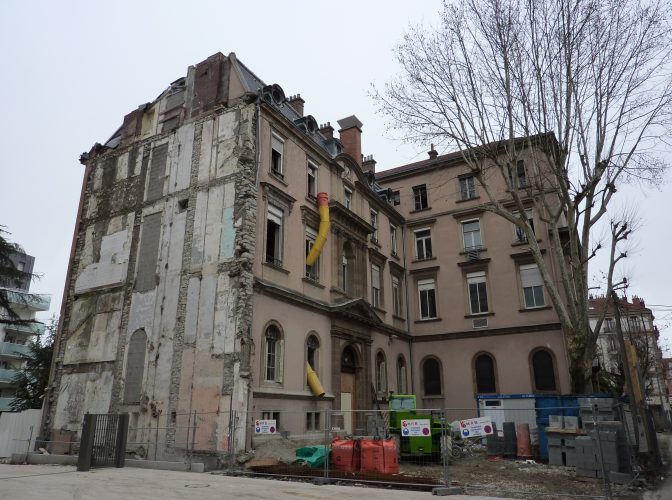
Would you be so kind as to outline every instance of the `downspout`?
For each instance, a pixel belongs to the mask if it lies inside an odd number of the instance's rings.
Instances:
[[[414,379],[415,381],[414,370],[413,340],[410,329],[410,311],[408,285],[407,261],[406,238],[406,233],[405,228],[402,232],[402,246],[404,254],[405,283],[406,323],[406,327],[409,338],[408,342],[409,344],[409,353],[410,361],[409,359],[411,386],[411,393],[415,394]]]

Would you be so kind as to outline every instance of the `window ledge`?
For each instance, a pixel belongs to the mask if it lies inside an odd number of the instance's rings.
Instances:
[[[325,289],[325,286],[320,283],[318,282],[320,281],[314,280],[312,279],[307,277],[303,277],[302,280],[304,282],[321,289]]]
[[[462,199],[456,200],[456,203],[463,203],[480,199],[480,196],[474,196],[474,197]]]
[[[493,312],[485,312],[483,313],[465,314],[464,317],[467,318],[477,318],[482,317],[493,316],[496,314]]]
[[[530,243],[526,240],[524,241],[516,241],[511,244],[511,246],[515,247],[528,245]],[[538,237],[536,241],[539,243],[543,240],[539,239]]]
[[[406,320],[405,318],[397,315],[392,314],[393,319],[405,322]]]
[[[429,206],[424,208],[412,210],[408,213],[410,214],[414,214],[417,213],[431,210],[431,206]]]
[[[370,240],[370,242],[374,245],[379,248],[381,248],[381,244],[380,244],[378,239],[372,237]]]
[[[378,312],[383,313],[381,314],[385,315],[387,314],[385,309],[382,308],[377,306],[372,306],[373,309]]]
[[[439,322],[442,321],[442,318],[438,317],[436,318],[431,318],[415,320],[414,323],[418,324],[423,323]]]
[[[393,258],[397,260],[400,260],[400,256],[395,252],[391,252],[390,255]]]
[[[460,253],[459,251],[459,255],[463,256],[466,255],[471,252],[487,252],[487,247],[478,247],[470,250],[465,250],[463,249]]]
[[[285,186],[289,187],[288,183],[284,180],[284,176],[282,174],[274,172],[273,170],[270,170],[269,173],[270,176],[281,183]]]
[[[317,199],[316,197],[309,194],[304,198],[312,205],[317,205]]]
[[[290,271],[282,267],[272,264],[273,263],[264,262],[263,265],[274,270],[281,272],[285,274],[290,274]]]
[[[543,306],[539,307],[523,308],[519,309],[519,312],[523,313],[528,312],[530,312],[548,310],[552,309],[552,306],[548,305]]]
[[[435,256],[431,256],[433,257],[430,257],[422,259],[415,259],[410,262],[412,263],[420,263],[435,260],[438,258]]]

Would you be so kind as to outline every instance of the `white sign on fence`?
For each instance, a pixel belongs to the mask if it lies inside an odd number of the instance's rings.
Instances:
[[[493,434],[493,428],[490,416],[463,420],[459,420],[460,431],[463,438],[467,438],[485,436]]]
[[[265,420],[255,420],[255,434],[275,434],[277,430],[276,423],[276,419],[267,419]]]
[[[407,437],[421,436],[424,437],[430,436],[430,419],[419,419],[417,420],[401,420],[401,430],[402,436]]]

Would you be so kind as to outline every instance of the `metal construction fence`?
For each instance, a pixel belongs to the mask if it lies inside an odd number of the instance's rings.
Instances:
[[[470,490],[486,492],[493,484],[479,484],[461,476],[462,463],[479,464],[508,459],[545,466],[575,467],[578,494],[552,491],[553,487],[561,487],[561,483],[550,484],[550,495],[611,498],[613,489],[610,477],[618,474],[631,475],[637,471],[636,444],[631,417],[626,407],[606,400],[592,400],[591,404],[538,407],[528,405],[472,408],[368,410],[352,411],[261,411],[235,414],[230,432],[235,434],[237,426],[245,426],[248,438],[248,454],[244,457],[246,474],[333,481],[350,481],[416,488],[429,488],[458,484]],[[232,449],[227,467],[233,473],[239,466]],[[587,490],[585,477],[594,479]]]

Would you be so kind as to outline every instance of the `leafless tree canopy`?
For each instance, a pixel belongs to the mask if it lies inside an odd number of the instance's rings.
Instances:
[[[488,197],[488,209],[517,225],[526,235],[567,338],[573,389],[582,390],[587,384],[597,333],[590,330],[587,316],[588,262],[599,248],[591,243],[591,230],[604,217],[619,183],[633,180],[659,182],[666,166],[661,154],[672,131],[672,96],[670,2],[619,0],[467,0],[443,5],[437,27],[418,26],[411,28],[395,51],[402,70],[396,79],[372,93],[393,129],[406,140],[426,145],[431,142],[464,151],[464,158]],[[549,224],[552,250],[560,265],[561,283],[553,281],[523,211],[531,202],[540,218]],[[516,189],[507,173],[507,165],[515,165],[524,149],[533,152],[533,160],[525,159],[529,184],[525,190]],[[494,175],[504,179],[516,207],[506,209],[499,193],[492,189]],[[612,237],[623,239],[631,232],[620,223],[612,224]],[[613,276],[613,259],[608,275]],[[614,284],[609,280],[607,294]]]

